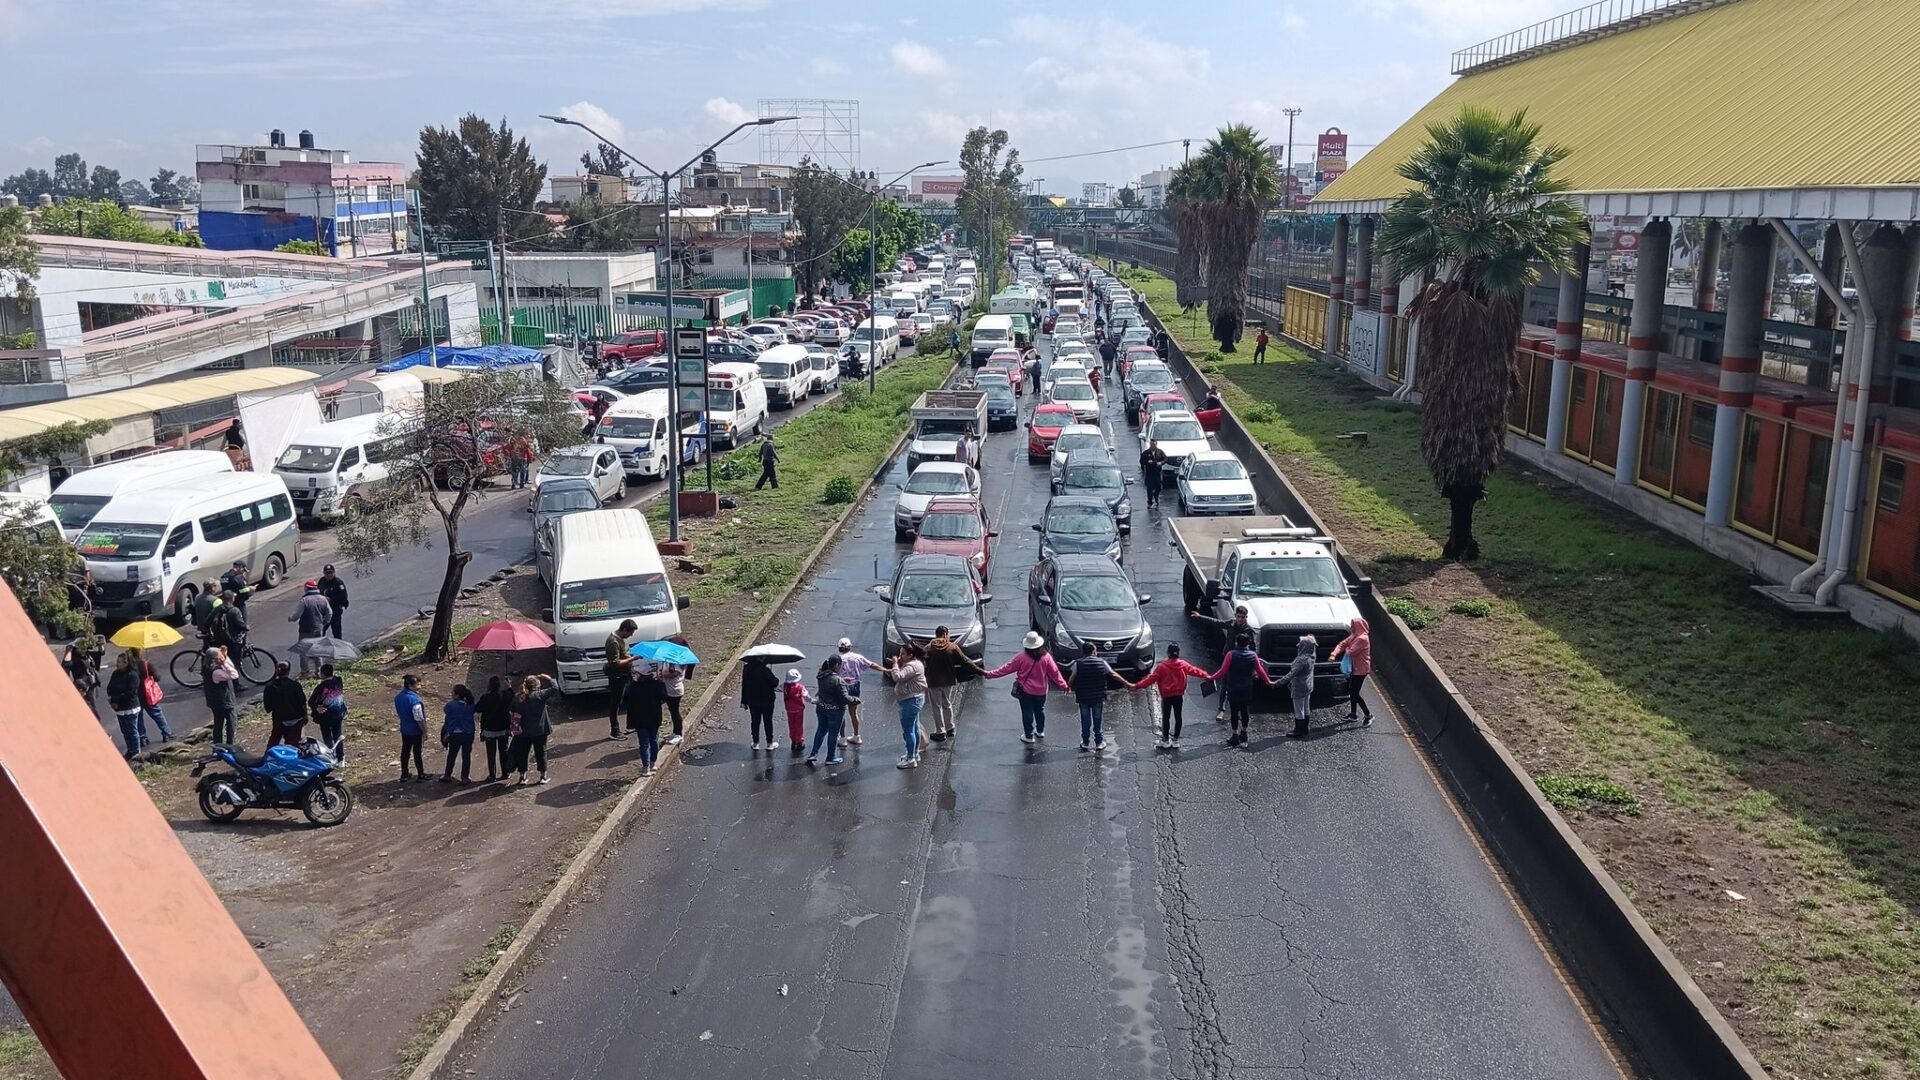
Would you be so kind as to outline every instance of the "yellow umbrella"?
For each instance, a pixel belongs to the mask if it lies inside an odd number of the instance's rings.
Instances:
[[[113,644],[127,648],[153,648],[175,644],[182,640],[182,635],[166,624],[151,620],[143,620],[126,625],[112,635],[110,640]]]

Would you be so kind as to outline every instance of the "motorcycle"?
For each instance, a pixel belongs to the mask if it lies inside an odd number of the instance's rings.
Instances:
[[[210,821],[231,822],[247,809],[299,809],[315,826],[328,827],[343,823],[353,810],[354,798],[350,790],[334,774],[336,761],[320,742],[310,739],[300,748],[277,744],[258,756],[249,755],[230,745],[214,745],[212,755],[197,762],[191,774],[198,779],[196,790],[201,811]],[[221,761],[235,771],[206,773],[207,767]]]

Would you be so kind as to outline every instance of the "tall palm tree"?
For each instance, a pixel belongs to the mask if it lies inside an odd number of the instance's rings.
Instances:
[[[1243,123],[1221,128],[1193,161],[1198,167],[1195,182],[1203,209],[1207,256],[1208,314],[1211,332],[1223,352],[1232,352],[1243,328],[1248,286],[1248,269],[1254,244],[1258,241],[1267,207],[1281,194],[1280,172],[1259,133]]]
[[[1489,109],[1467,107],[1453,119],[1428,126],[1428,142],[1397,169],[1414,187],[1386,212],[1376,238],[1379,252],[1400,274],[1428,281],[1407,311],[1418,324],[1417,388],[1422,396],[1421,450],[1452,515],[1443,556],[1471,561],[1480,554],[1473,532],[1473,513],[1501,456],[1512,376],[1511,369],[1526,293],[1540,278],[1542,266],[1559,274],[1572,269],[1572,247],[1584,238],[1585,213],[1563,194],[1569,187],[1554,171],[1569,151],[1539,141],[1540,126],[1526,122],[1524,110],[1506,118]]]
[[[1175,235],[1176,245],[1175,283],[1177,301],[1184,309],[1198,302],[1207,264],[1207,241],[1204,219],[1204,208],[1197,193],[1199,163],[1189,160],[1174,171],[1165,189],[1164,206]]]

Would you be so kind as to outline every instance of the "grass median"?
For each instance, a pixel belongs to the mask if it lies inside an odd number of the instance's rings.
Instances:
[[[1901,1077],[1920,1075],[1920,823],[1911,812],[1920,802],[1920,662],[1906,637],[1849,626],[1788,625],[1753,600],[1745,573],[1555,479],[1510,462],[1493,478],[1476,522],[1487,556],[1470,567],[1438,560],[1449,517],[1419,453],[1418,413],[1339,368],[1275,346],[1266,365],[1252,366],[1249,350],[1225,356],[1174,304],[1172,282],[1148,271],[1127,271],[1179,343],[1383,590],[1427,619],[1418,635],[1591,845],[1764,1063],[1778,1076]],[[1365,430],[1366,443],[1337,437]]]

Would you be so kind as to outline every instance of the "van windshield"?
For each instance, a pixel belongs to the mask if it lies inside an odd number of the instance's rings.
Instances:
[[[736,391],[717,389],[709,389],[708,396],[708,407],[710,411],[716,412],[731,413],[738,410],[742,407],[738,401],[738,395]]]
[[[557,613],[561,622],[590,621],[639,615],[660,614],[674,609],[665,575],[660,572],[564,583],[560,586]]]
[[[277,469],[293,472],[331,472],[341,453],[340,447],[303,446],[296,444],[288,447],[281,455],[276,464]]]
[[[790,361],[774,360],[762,360],[757,364],[762,375],[774,379],[785,379],[791,375],[793,366]]]
[[[56,492],[48,499],[48,505],[58,520],[63,530],[74,530],[84,526],[110,501],[108,496],[64,495]]]
[[[152,557],[158,551],[167,526],[156,524],[113,523],[95,522],[77,538],[75,546],[82,556],[93,559],[124,560],[140,560]]]
[[[651,437],[657,421],[654,417],[634,415],[609,415],[603,417],[597,433],[608,438],[635,439],[646,439]]]

